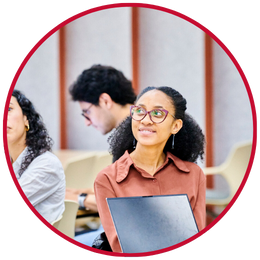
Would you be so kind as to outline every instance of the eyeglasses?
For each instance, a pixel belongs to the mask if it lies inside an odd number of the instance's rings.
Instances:
[[[90,121],[91,121],[89,117],[87,115],[91,114],[90,113],[89,109],[90,109],[93,104],[91,104],[87,109],[83,109],[82,112],[82,114],[81,115],[86,119]]]
[[[155,109],[150,111],[146,111],[143,107],[137,106],[131,106],[130,109],[130,114],[133,120],[140,121],[144,119],[148,113],[151,120],[151,121],[158,124],[158,123],[162,123],[166,118],[168,114],[169,113],[173,118],[177,118],[175,116],[170,113],[166,110],[162,109]]]

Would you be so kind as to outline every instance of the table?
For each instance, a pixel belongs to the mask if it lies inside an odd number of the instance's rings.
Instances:
[[[61,162],[63,167],[63,169],[65,169],[68,162],[71,158],[80,156],[87,155],[94,152],[95,151],[85,150],[80,150],[66,149],[62,149],[60,150],[56,150],[52,152],[58,157],[58,158]]]
[[[82,218],[91,216],[96,217],[100,216],[99,215],[98,212],[90,210],[85,210],[79,209],[77,212],[77,218]]]

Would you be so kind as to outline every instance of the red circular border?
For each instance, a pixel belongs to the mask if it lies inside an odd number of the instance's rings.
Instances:
[[[228,211],[232,206],[240,194],[248,178],[253,162],[255,154],[257,138],[257,127],[256,110],[252,94],[247,80],[242,70],[237,61],[227,48],[215,35],[202,25],[190,18],[178,12],[162,7],[154,5],[137,3],[121,3],[117,4],[113,4],[97,7],[80,13],[64,21],[50,31],[35,45],[25,58],[19,68],[12,82],[5,105],[3,124],[3,137],[5,154],[8,166],[15,184],[22,197],[29,207],[40,220],[53,231],[66,240],[78,246],[91,251],[105,255],[116,256],[136,257],[141,256],[148,256],[163,253],[180,247],[194,240],[206,232],[216,224]],[[207,34],[216,42],[217,42],[230,58],[236,67],[245,85],[249,98],[252,111],[253,127],[253,138],[251,155],[247,169],[244,177],[238,190],[228,205],[216,219],[204,229],[192,237],[176,245],[160,250],[142,253],[117,253],[99,250],[82,244],[68,237],[56,229],[41,216],[34,208],[25,195],[18,182],[13,170],[9,155],[7,143],[7,134],[6,130],[8,109],[13,90],[19,77],[21,72],[28,61],[41,44],[62,27],[75,20],[83,16],[99,11],[119,7],[138,7],[154,9],[175,15],[191,23],[201,29]]]

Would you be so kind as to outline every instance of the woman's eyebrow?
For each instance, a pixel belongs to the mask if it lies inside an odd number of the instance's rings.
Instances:
[[[164,107],[160,105],[156,105],[156,106],[153,107],[155,108],[164,108]],[[143,104],[138,104],[138,106],[147,107]]]

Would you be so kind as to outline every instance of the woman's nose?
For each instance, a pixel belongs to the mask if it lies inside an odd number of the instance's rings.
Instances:
[[[147,113],[145,117],[141,120],[141,123],[145,124],[145,125],[149,124],[153,124],[153,121],[151,119],[149,114]]]

